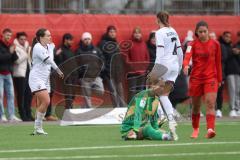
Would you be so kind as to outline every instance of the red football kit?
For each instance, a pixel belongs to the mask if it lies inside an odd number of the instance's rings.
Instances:
[[[186,52],[183,64],[183,67],[188,66],[191,59],[192,57],[192,69],[190,74],[189,91],[189,95],[192,96],[201,96],[205,94],[206,93],[217,93],[218,89],[218,84],[222,82],[222,76],[221,55],[221,51],[220,44],[216,41],[211,39],[206,42],[201,42],[201,41],[197,39],[192,42],[189,45]]]
[[[220,44],[216,41],[211,39],[206,42],[202,42],[197,39],[192,42],[188,47],[186,52],[185,57],[183,64],[183,68],[184,67],[188,66],[191,58],[192,58],[192,70],[190,74],[189,91],[189,95],[192,96],[202,96],[207,93],[217,93],[218,89],[218,84],[222,82],[222,76],[221,55],[221,51]],[[197,137],[199,128],[200,117],[200,113],[196,114],[192,113],[192,126],[197,133],[192,135],[193,138]],[[213,114],[206,114],[207,128],[207,129],[211,129],[214,130],[215,126],[215,115]],[[211,138],[215,136],[215,131],[210,134],[208,132],[208,137]]]

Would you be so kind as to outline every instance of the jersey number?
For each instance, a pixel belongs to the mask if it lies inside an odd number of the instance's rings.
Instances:
[[[177,55],[177,47],[176,43],[177,39],[176,37],[172,37],[171,40],[174,44],[174,49],[172,54],[175,55]]]

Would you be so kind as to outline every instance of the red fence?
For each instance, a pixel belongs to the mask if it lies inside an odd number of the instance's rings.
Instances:
[[[81,35],[84,31],[92,32],[93,36],[94,43],[97,43],[108,25],[112,24],[116,26],[118,30],[118,39],[121,40],[125,39],[129,39],[133,28],[136,26],[142,27],[143,33],[146,39],[150,31],[157,29],[156,20],[154,15],[145,15],[147,16],[139,15],[94,15],[58,14],[41,15],[35,14],[27,15],[29,14],[0,14],[0,29],[7,27],[11,28],[15,32],[19,31],[23,31],[27,32],[30,38],[29,41],[33,37],[37,29],[41,27],[46,27],[52,32],[53,40],[57,45],[61,41],[61,37],[64,33],[69,32],[76,36],[76,44],[79,40]],[[240,25],[240,16],[171,16],[170,21],[171,25],[176,29],[182,40],[185,36],[188,29],[194,30],[196,23],[200,20],[204,20],[209,23],[209,27],[211,31],[215,31],[219,36],[223,31],[228,30],[232,32],[234,41],[236,37],[236,33],[239,29]]]
[[[144,38],[147,39],[149,32],[157,29],[156,19],[154,15],[145,15],[147,16],[139,15],[86,15],[64,14],[66,15],[58,14],[41,15],[35,14],[30,15],[26,14],[0,14],[0,30],[8,27],[12,29],[14,33],[21,31],[25,31],[29,36],[30,41],[38,28],[43,27],[47,28],[52,32],[53,40],[57,45],[61,42],[61,38],[64,33],[68,32],[72,33],[75,37],[75,44],[77,44],[79,40],[82,33],[86,31],[93,33],[93,40],[95,44],[99,42],[101,35],[105,32],[107,25],[116,25],[118,32],[118,41],[129,39],[132,33],[132,29],[136,26],[140,26],[143,32]],[[176,29],[182,40],[185,36],[188,30],[194,30],[196,23],[200,20],[204,20],[208,22],[210,31],[214,31],[218,35],[227,30],[233,32],[233,39],[236,40],[236,32],[240,30],[240,16],[171,16],[170,21],[171,25]],[[55,102],[60,100],[58,96],[54,96],[54,102]]]

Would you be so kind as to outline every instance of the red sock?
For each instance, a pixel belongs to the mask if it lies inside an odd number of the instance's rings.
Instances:
[[[207,125],[207,129],[211,128],[212,129],[214,130],[215,126],[215,115],[209,114],[207,114],[206,117]]]
[[[197,114],[193,114],[192,112],[192,127],[195,129],[199,128],[200,117],[200,113]]]

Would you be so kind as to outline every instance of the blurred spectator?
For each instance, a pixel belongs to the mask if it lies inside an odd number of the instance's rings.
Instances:
[[[150,62],[150,58],[147,47],[146,43],[143,41],[141,28],[140,27],[136,27],[133,29],[132,38],[132,46],[129,50],[127,54],[129,64],[130,63],[137,63],[141,62],[148,63]],[[130,101],[135,94],[145,88],[146,74],[147,71],[142,69],[135,69],[135,70],[130,72],[128,75],[128,89],[129,87],[128,101]]]
[[[237,42],[234,46],[233,48],[233,52],[238,55],[240,54],[240,31],[238,31],[237,36]]]
[[[27,119],[33,121],[35,120],[33,116],[32,117],[32,112],[31,108],[32,104],[32,96],[33,96],[31,92],[31,89],[30,88],[28,78],[29,80],[29,76],[31,65],[31,57],[29,57],[27,68],[25,79],[26,80],[24,96],[24,106],[26,110],[25,109],[26,113]]]
[[[25,76],[28,74],[29,74],[30,58],[30,48],[29,43],[27,40],[27,34],[24,32],[19,32],[16,34],[16,38],[14,41],[14,45],[16,46],[15,50],[18,57],[18,59],[14,62],[13,71],[13,77],[15,89],[17,96],[18,111],[20,116],[23,121],[32,121],[33,119],[31,112],[31,104],[26,104],[24,100],[28,101],[27,98],[30,98],[31,100],[31,95],[30,97],[26,95],[25,94],[27,89],[31,89],[28,86],[28,77]]]
[[[227,55],[226,64],[225,62],[226,77],[229,95],[230,101],[229,100],[230,106],[230,110],[231,110],[229,114],[230,117],[237,117],[240,112],[239,110],[240,100],[240,94],[239,96],[240,90],[240,67],[239,54],[236,50],[232,48],[231,37],[231,33],[229,32],[224,32],[223,34],[223,38],[225,42],[225,48]]]
[[[217,97],[216,102],[216,117],[221,118],[222,116],[222,109],[223,99],[223,95],[224,85],[226,78],[225,68],[228,55],[229,51],[230,53],[232,49],[231,44],[231,33],[227,31],[225,31],[219,39],[219,41],[221,46],[221,50],[222,56],[221,54],[222,66],[222,76],[223,80],[222,84],[218,89]]]
[[[150,64],[148,70],[149,70],[151,71],[155,63],[156,55],[156,43],[155,32],[151,32],[149,35],[149,38],[147,42],[147,46],[149,54],[150,60]]]
[[[190,42],[194,40],[193,37],[193,31],[192,30],[188,30],[187,33],[187,35],[184,40],[182,44],[183,52],[185,53],[189,42]]]
[[[124,101],[124,93],[122,81],[123,69],[123,60],[121,56],[120,51],[119,45],[117,41],[116,34],[117,36],[117,30],[115,26],[109,25],[111,26],[108,26],[105,34],[103,35],[101,40],[99,44],[99,48],[100,48],[104,56],[106,61],[104,71],[104,78],[107,82],[109,89],[111,93],[112,102],[114,107],[121,107],[126,106],[126,105]]]
[[[70,33],[66,33],[65,35],[64,33],[62,40],[62,44],[58,50],[56,51],[55,58],[56,63],[59,65],[63,63],[67,63],[64,66],[64,70],[67,75],[69,75],[65,81],[64,89],[65,101],[65,107],[66,109],[70,109],[73,108],[73,101],[75,97],[75,92],[74,87],[71,86],[77,83],[78,74],[77,71],[72,72],[71,68],[75,68],[76,69],[78,67],[76,61],[72,60],[71,61],[70,60],[71,64],[67,64],[68,63],[67,61],[73,58],[75,55],[72,50],[71,48],[74,41],[73,42],[73,37]],[[76,67],[73,67],[74,66]]]
[[[2,35],[0,39],[0,121],[7,121],[6,116],[5,118],[4,111],[3,101],[4,99],[3,94],[5,90],[5,92],[7,99],[7,100],[8,120],[11,122],[21,121],[20,119],[15,116],[14,97],[14,90],[12,78],[13,64],[18,58],[18,57],[15,51],[15,47],[12,43],[11,39],[12,37],[12,33],[11,29],[7,28],[3,30]]]
[[[104,89],[102,79],[99,74],[97,77],[95,73],[100,72],[104,64],[104,58],[101,51],[96,47],[92,45],[92,35],[88,32],[83,32],[79,46],[77,50],[77,55],[82,56],[79,66],[83,66],[84,70],[82,73],[80,69],[80,75],[83,95],[85,100],[85,107],[88,108],[92,107],[91,99],[92,91],[93,90],[95,90],[97,94],[102,95],[104,94]]]
[[[217,40],[217,36],[216,36],[215,32],[210,32],[209,35],[210,39]]]

